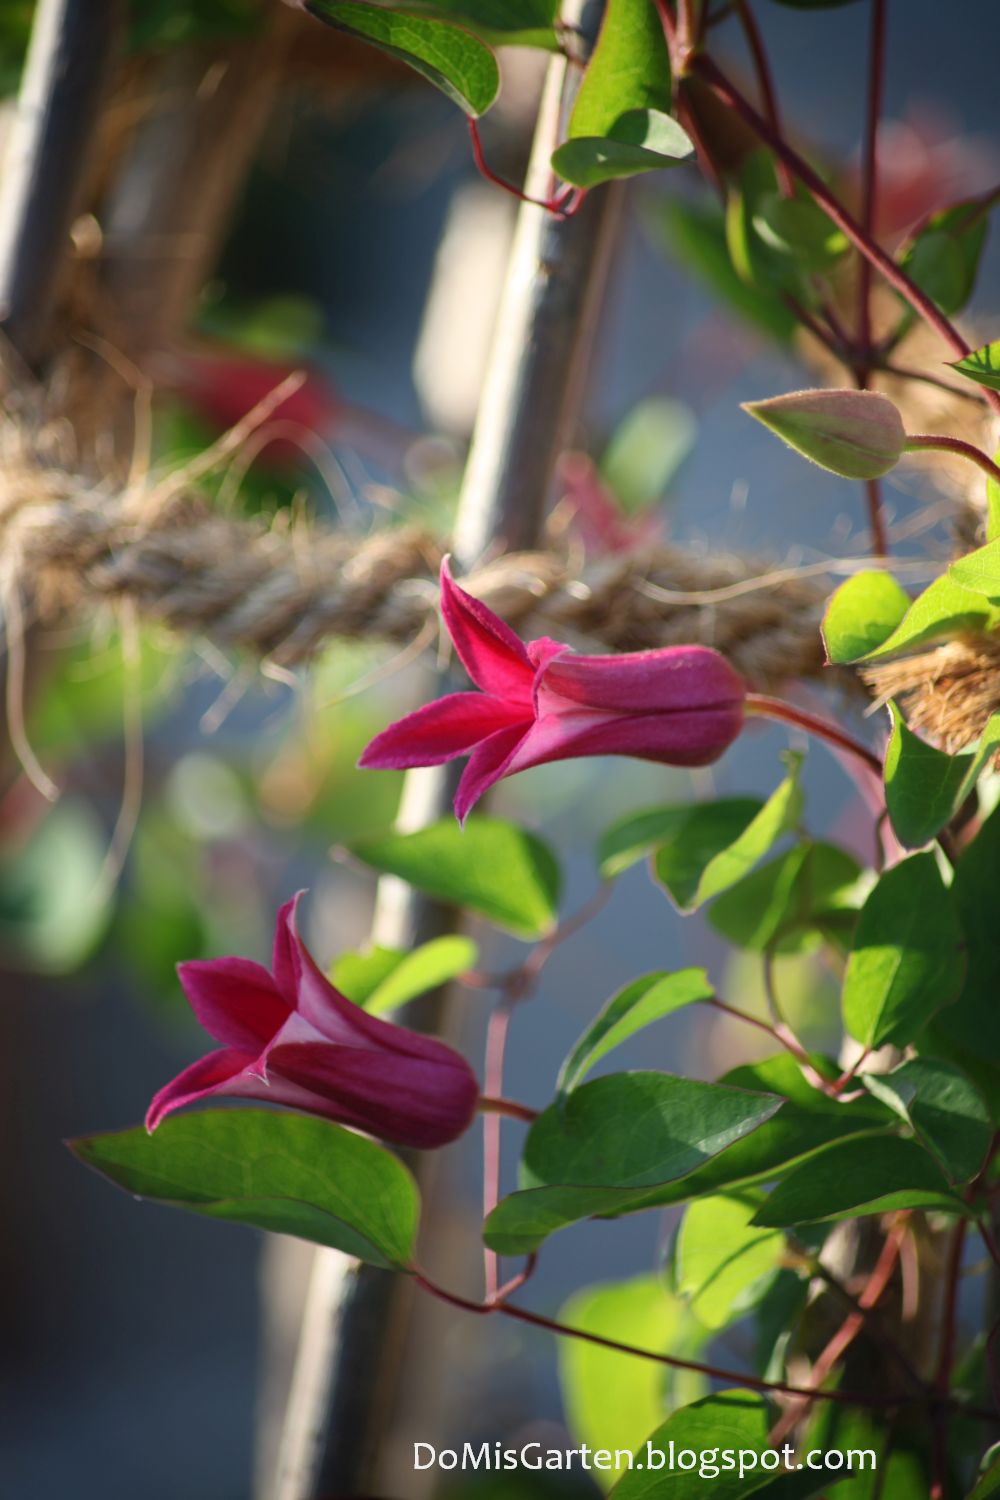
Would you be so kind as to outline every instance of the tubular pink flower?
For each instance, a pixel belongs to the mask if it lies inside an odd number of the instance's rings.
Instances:
[[[462,823],[479,798],[500,779],[545,762],[583,756],[616,754],[680,766],[701,766],[716,760],[743,729],[745,689],[744,682],[720,654],[704,646],[681,646],[615,656],[581,656],[547,637],[525,643],[485,605],[454,584],[446,558],[441,567],[441,611],[459,657],[479,692],[457,692],[431,703],[389,726],[369,744],[358,763],[362,768],[399,769],[442,764],[462,755],[470,755],[455,798],[455,812]]]
[[[460,1136],[472,1121],[478,1102],[478,1082],[464,1058],[442,1043],[371,1016],[340,993],[323,975],[299,935],[296,920],[297,896],[279,910],[271,969],[238,957],[180,964],[177,972],[199,1022],[222,1047],[192,1064],[156,1094],[147,1112],[146,1127],[151,1133],[166,1115],[190,1103],[216,1096],[238,1097],[279,1104],[321,1116],[412,1147],[439,1147]]]

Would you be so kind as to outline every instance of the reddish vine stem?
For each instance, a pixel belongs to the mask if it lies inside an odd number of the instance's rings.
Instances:
[[[779,699],[751,692],[747,693],[745,701],[747,714],[768,718],[793,725],[807,733],[849,753],[861,761],[881,779],[882,773],[882,763],[879,757],[852,736],[827,720]]]
[[[478,1101],[478,1107],[480,1111],[488,1115],[503,1116],[532,1124],[538,1117],[539,1111],[533,1109],[516,1101],[501,1097],[481,1095]]]
[[[827,215],[888,282],[939,335],[961,359],[971,351],[956,328],[881,246],[869,235],[855,217],[845,208],[806,160],[785,141],[754,108],[710,57],[702,53],[688,59],[689,70],[702,78],[713,90],[791,170]],[[1000,392],[990,391],[987,398],[994,409],[1000,413]]]
[[[1000,467],[982,451],[964,440],[954,437],[924,434],[906,436],[906,451],[931,450],[953,453],[966,459],[979,467],[993,482],[1000,484]]]
[[[771,127],[778,136],[782,134],[779,110],[772,74],[760,30],[748,0],[736,0],[735,11],[745,36],[753,62],[765,114]],[[776,174],[781,195],[788,200],[795,196],[794,180],[788,164],[780,160],[776,164]]]
[[[583,197],[583,191],[569,185],[549,199],[540,199],[528,194],[492,169],[485,159],[477,120],[470,116],[468,122],[473,158],[477,169],[485,179],[522,202],[530,204],[563,217],[571,217],[577,210]]]
[[[819,1394],[819,1390],[865,1325],[866,1314],[874,1309],[889,1285],[898,1260],[903,1239],[908,1232],[908,1211],[899,1215],[887,1234],[880,1255],[857,1302],[857,1310],[850,1313],[819,1355],[812,1368],[813,1389],[789,1407],[769,1434],[772,1445],[780,1445],[797,1424]]]
[[[413,1267],[412,1272],[418,1285],[430,1294],[452,1306],[479,1315],[500,1314],[561,1336],[577,1339],[613,1351],[652,1361],[670,1368],[690,1371],[727,1384],[774,1394],[825,1400],[839,1404],[882,1411],[922,1402],[925,1398],[918,1394],[881,1396],[841,1390],[819,1390],[778,1381],[769,1381],[753,1375],[646,1349],[570,1326],[527,1309],[516,1307],[499,1297],[490,1302],[477,1302],[438,1285],[419,1268]]]

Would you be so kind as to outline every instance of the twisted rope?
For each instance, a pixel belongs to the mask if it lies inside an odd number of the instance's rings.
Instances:
[[[7,465],[0,490],[0,549],[8,566],[15,566],[19,588],[41,614],[126,600],[145,618],[159,620],[181,634],[205,636],[222,649],[246,652],[284,667],[302,665],[336,638],[409,643],[435,619],[441,544],[424,531],[402,526],[358,537],[283,517],[271,522],[221,511],[197,494],[148,484],[141,491],[86,485],[57,467]],[[794,677],[816,676],[824,665],[817,625],[826,591],[820,579],[770,574],[767,566],[743,557],[702,557],[678,547],[657,545],[575,564],[569,554],[555,550],[503,556],[477,570],[462,582],[519,630],[620,651],[697,641],[717,647],[755,687],[767,688]]]

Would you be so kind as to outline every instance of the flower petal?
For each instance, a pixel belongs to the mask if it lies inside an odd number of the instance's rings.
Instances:
[[[534,669],[523,642],[504,622],[485,605],[454,583],[446,557],[441,566],[440,579],[442,616],[458,654],[473,682],[485,692],[520,703],[530,702],[534,678]]]
[[[297,989],[299,969],[297,932],[295,917],[298,904],[304,892],[300,890],[295,896],[281,906],[277,915],[272,955],[272,974],[275,987],[289,1008],[295,1010],[297,1003]]]
[[[465,1132],[475,1113],[478,1096],[477,1080],[463,1058],[437,1042],[435,1058],[422,1062],[381,1052],[303,1042],[275,1048],[269,1059],[270,1075],[275,1082],[287,1082],[324,1101],[330,1117],[388,1139],[419,1148],[440,1147]]]
[[[277,990],[271,975],[263,966],[240,957],[225,957],[208,961],[189,961],[178,965],[178,976],[187,997],[200,1023],[213,1039],[225,1047],[255,1054],[268,1043],[288,1017],[289,1009]]]
[[[462,692],[446,696],[428,704],[390,725],[367,746],[358,763],[360,768],[391,769],[407,769],[412,767],[438,765],[466,753],[481,740],[510,724],[513,716],[526,717],[524,705],[514,706],[489,694],[477,692]]]
[[[694,645],[609,656],[578,656],[568,653],[549,662],[540,673],[536,701],[539,713],[558,711],[559,705],[550,699],[560,698],[582,706],[632,713],[662,712],[742,703],[746,691],[744,682],[722,655],[710,648]]]
[[[707,765],[719,758],[742,730],[744,719],[741,703],[726,706],[643,714],[615,714],[583,709],[573,713],[550,714],[540,719],[518,747],[500,774],[512,775],[533,766],[557,760],[602,755],[623,755],[672,765],[690,767]]]
[[[454,801],[454,809],[459,822],[463,825],[472,808],[490,787],[508,773],[508,767],[525,738],[533,733],[533,726],[523,723],[498,731],[479,744],[472,754],[459,782]]]
[[[228,1048],[213,1052],[193,1063],[157,1093],[151,1102],[145,1118],[145,1127],[151,1134],[165,1116],[190,1103],[226,1091],[226,1086],[253,1062],[253,1057]]]

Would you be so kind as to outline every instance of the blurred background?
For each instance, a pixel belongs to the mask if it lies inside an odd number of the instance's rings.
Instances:
[[[250,665],[144,627],[141,664],[145,765],[141,816],[118,889],[94,899],[126,772],[122,647],[113,619],[95,619],[48,634],[35,651],[28,703],[29,741],[64,793],[51,808],[28,783],[5,745],[0,793],[0,1102],[7,1145],[0,1158],[0,1358],[3,1494],[88,1500],[239,1500],[263,1494],[309,1257],[306,1247],[131,1201],[81,1169],[61,1144],[65,1136],[137,1122],[154,1091],[204,1048],[173,973],[177,960],[234,952],[266,960],[273,911],[295,889],[307,886],[306,937],[323,962],[365,944],[375,882],[335,854],[351,838],[391,823],[400,779],[353,769],[362,745],[421,692],[421,670],[384,648],[338,645],[301,679],[267,681]],[[182,466],[294,368],[309,378],[253,464],[223,471],[220,502],[252,508],[306,507],[332,525],[364,529],[413,519],[448,535],[517,204],[475,174],[462,115],[413,73],[310,22],[298,29],[274,78],[261,51],[257,5],[212,5],[136,4],[120,113],[142,108],[141,146],[100,221],[74,226],[77,254],[149,263],[184,253],[173,240],[128,242],[136,194],[164,165],[164,121],[215,68],[246,67],[237,162],[190,157],[187,190],[216,172],[217,246],[157,357],[156,463]],[[692,166],[629,187],[580,430],[556,495],[558,523],[590,551],[657,534],[699,551],[755,554],[791,566],[864,551],[862,495],[810,470],[741,414],[738,402],[810,382],[782,319],[730,285],[717,269],[721,212]],[[946,27],[937,0],[891,6],[883,161],[897,238],[934,207],[992,187],[1000,175],[995,106],[996,4],[970,0]],[[707,964],[724,992],[749,1004],[758,982],[696,917],[681,921],[641,866],[621,879],[611,903],[550,961],[537,997],[515,1018],[506,1091],[534,1105],[549,1097],[559,1063],[589,1017],[628,977],[660,967]],[[405,1477],[411,1441],[560,1439],[565,1419],[552,1341],[527,1329],[421,1309],[447,1391],[440,1430],[401,1426],[393,1438]],[[846,179],[856,166],[865,62],[866,6],[807,13],[762,2],[757,8],[791,128]],[[499,789],[494,808],[543,833],[565,864],[569,913],[596,890],[596,837],[618,814],[689,795],[687,775],[629,762],[579,762],[537,769]],[[671,1228],[668,1214],[567,1230],[540,1264],[530,1304],[552,1313],[575,1291],[603,1278],[655,1273]],[[647,1033],[617,1060],[708,1076],[755,1054],[748,1038],[705,1017],[679,1017]],[[451,1285],[477,1292],[480,1146],[478,1127],[448,1153],[449,1229],[426,1254]],[[503,97],[483,128],[492,165],[516,180],[523,171],[542,63],[534,53],[505,54]],[[814,831],[856,846],[865,826],[840,767],[813,749],[805,773]],[[770,792],[783,736],[765,730],[720,764],[697,790]],[[901,548],[935,546],[933,491],[911,468],[885,488]],[[808,957],[784,960],[783,986],[809,1040],[824,1041],[823,984]],[[440,1480],[442,1495],[597,1494],[587,1480],[537,1485],[521,1475]],[[7,3],[0,18],[0,73],[11,111],[32,5]],[[996,310],[1000,249],[989,243],[970,322]],[[487,928],[473,932],[488,970],[516,961],[521,946]],[[481,1065],[483,997],[467,990],[464,1046]],[[508,1126],[505,1181],[512,1186],[520,1126]],[[137,332],[124,299],[117,348]],[[736,1330],[727,1357],[745,1359]],[[395,1493],[420,1494],[412,1474]]]

